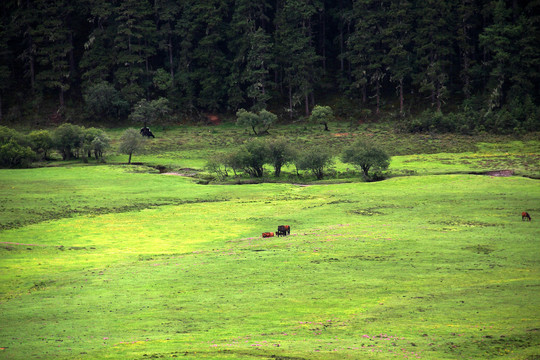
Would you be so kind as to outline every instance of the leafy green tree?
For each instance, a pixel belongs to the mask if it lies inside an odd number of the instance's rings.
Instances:
[[[324,129],[325,131],[329,131],[328,124],[328,122],[333,120],[334,118],[333,110],[330,106],[326,106],[316,105],[313,109],[310,117],[309,120],[311,123],[315,123],[324,125]]]
[[[298,169],[304,170],[308,170],[319,180],[323,180],[325,173],[325,169],[326,169],[333,164],[333,158],[331,153],[329,149],[323,147],[317,146],[305,150],[297,154],[296,165]]]
[[[169,107],[169,101],[165,98],[158,98],[158,99],[150,101],[143,99],[138,102],[134,107],[130,116],[131,120],[138,123],[143,123],[144,127],[147,127],[147,125],[154,124],[163,123],[164,119],[171,111]]]
[[[83,128],[77,125],[67,123],[63,124],[53,131],[53,139],[54,145],[59,152],[61,153],[63,160],[68,160],[74,157],[79,157],[79,151],[82,145],[83,141]]]
[[[140,151],[144,145],[144,140],[136,129],[131,128],[124,131],[120,139],[119,152],[124,154],[129,155],[128,164],[131,164],[132,155],[136,152]]]
[[[20,133],[17,131],[8,127],[0,125],[0,144],[5,144],[11,141],[14,141],[18,143],[24,143],[25,141],[24,136]]]
[[[41,154],[41,159],[48,159],[49,151],[54,148],[54,144],[53,139],[51,133],[47,130],[36,130],[31,132],[28,136],[31,143],[31,149],[38,154]]]
[[[269,162],[269,155],[268,146],[263,140],[255,139],[245,144],[242,150],[239,154],[239,162],[246,173],[253,177],[261,178],[264,174],[264,165]]]
[[[0,144],[0,167],[7,168],[28,167],[36,154],[27,146],[23,146],[19,144],[14,140],[10,140],[10,141],[4,144]]]
[[[343,152],[342,161],[345,163],[350,163],[358,167],[363,173],[364,179],[371,179],[369,172],[372,170],[379,171],[387,169],[390,161],[390,157],[384,151],[369,143],[363,141],[359,141]]]
[[[113,85],[104,81],[89,85],[87,89],[84,91],[83,96],[87,108],[90,114],[96,117],[103,118],[119,118],[126,113],[129,108],[129,103],[123,99],[121,93],[116,90]]]
[[[103,160],[104,154],[111,146],[110,141],[110,139],[107,134],[103,131],[99,131],[91,142],[91,150],[93,151],[95,159],[98,160],[100,159]]]
[[[274,174],[276,177],[280,177],[282,167],[294,160],[295,152],[288,139],[281,137],[279,137],[268,142],[269,161],[274,168]]]
[[[237,118],[237,125],[242,126],[250,127],[256,136],[260,135],[267,134],[269,129],[273,123],[275,123],[277,119],[276,115],[266,110],[261,110],[258,114],[248,111],[244,109],[239,109],[236,114]]]

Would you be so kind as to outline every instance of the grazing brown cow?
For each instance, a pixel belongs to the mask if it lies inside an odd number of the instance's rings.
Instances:
[[[283,236],[290,235],[290,226],[288,225],[281,225],[279,226],[278,227],[277,236]]]
[[[527,213],[529,212],[522,212],[522,220],[523,222],[526,218],[529,221],[531,221],[531,218],[529,214]]]
[[[266,233],[262,233],[262,237],[264,238],[273,237],[274,235],[274,233],[272,232],[264,232]]]

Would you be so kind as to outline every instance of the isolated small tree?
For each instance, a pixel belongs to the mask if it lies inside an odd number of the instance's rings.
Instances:
[[[269,153],[267,144],[259,139],[248,142],[243,149],[239,154],[240,156],[239,160],[245,172],[249,174],[250,176],[259,178],[264,176],[264,165],[269,161],[268,153]]]
[[[133,121],[137,123],[142,123],[145,128],[150,124],[162,124],[166,115],[168,115],[171,111],[168,100],[165,98],[161,97],[155,100],[149,101],[144,99],[140,100],[134,107],[129,117]]]
[[[144,139],[140,136],[140,132],[135,129],[132,128],[125,130],[120,139],[120,143],[119,150],[121,153],[129,155],[128,164],[132,163],[131,162],[132,154],[142,149],[144,143]]]
[[[230,167],[233,171],[234,175],[237,176],[237,171],[241,171],[243,168],[243,150],[237,150],[223,155],[221,158],[223,162],[225,167]]]
[[[290,162],[294,159],[294,152],[292,147],[287,139],[280,137],[269,142],[268,145],[269,156],[269,160],[272,164],[274,168],[274,176],[279,177],[281,172],[281,168],[285,165]]]
[[[367,180],[371,179],[369,172],[371,169],[378,171],[386,170],[389,166],[390,158],[384,151],[367,142],[362,141],[358,141],[345,151],[342,157],[342,162],[353,164],[362,170],[364,178]]]
[[[40,155],[42,159],[48,159],[49,152],[53,147],[53,139],[50,132],[47,130],[37,130],[32,132],[28,135],[31,143],[31,147],[33,151]]]
[[[298,154],[299,157],[297,158],[296,163],[297,168],[304,170],[308,170],[319,180],[323,179],[324,175],[325,169],[333,164],[333,159],[330,150],[323,147],[312,147]]]
[[[248,111],[244,109],[239,109],[236,114],[237,118],[237,125],[242,126],[250,127],[256,136],[267,134],[269,129],[277,120],[277,116],[269,111],[262,109],[258,114]]]
[[[53,139],[54,145],[61,154],[63,159],[64,160],[68,160],[73,157],[79,157],[79,150],[82,144],[83,140],[83,128],[77,125],[67,123],[63,124],[56,129],[53,134]]]
[[[93,139],[91,143],[91,147],[94,153],[94,156],[96,160],[103,159],[104,153],[104,152],[110,148],[110,139],[105,132],[101,132]]]
[[[334,115],[332,110],[330,106],[324,106],[316,105],[312,111],[311,115],[309,119],[310,122],[324,125],[324,129],[325,131],[329,131],[328,124],[328,122],[333,120],[334,119]]]

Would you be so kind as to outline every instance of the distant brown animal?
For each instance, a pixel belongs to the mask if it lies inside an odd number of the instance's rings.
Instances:
[[[288,225],[281,225],[279,226],[278,227],[277,236],[283,236],[290,235],[290,226]]]
[[[527,213],[529,212],[522,212],[522,220],[523,222],[526,218],[529,221],[531,221],[531,218],[529,214]]]
[[[266,233],[262,233],[262,236],[263,238],[274,237],[274,233],[272,232],[264,232]]]

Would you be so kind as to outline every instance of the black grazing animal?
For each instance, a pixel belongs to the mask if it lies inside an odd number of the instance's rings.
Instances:
[[[144,127],[140,129],[140,134],[145,137],[150,137],[155,138],[154,134],[151,131],[148,127]]]
[[[283,236],[290,235],[290,226],[288,225],[281,225],[279,226],[278,227],[277,236]]]
[[[531,221],[531,218],[529,214],[527,213],[529,212],[522,212],[522,221],[525,221],[523,220],[528,219],[528,221]]]

